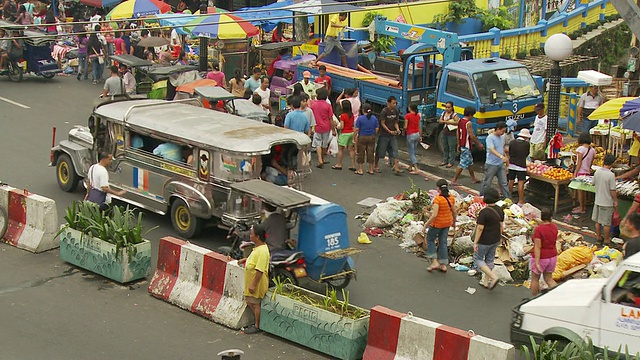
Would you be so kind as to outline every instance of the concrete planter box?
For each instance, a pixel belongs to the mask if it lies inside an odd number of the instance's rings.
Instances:
[[[63,229],[60,235],[60,258],[67,262],[105,277],[120,283],[125,283],[144,278],[150,270],[151,264],[151,243],[146,240],[139,244],[135,245],[137,252],[129,262],[129,256],[126,248],[119,249],[119,253],[116,260],[116,246],[106,241],[92,237],[70,228],[64,228],[63,224]]]
[[[353,360],[362,358],[366,345],[368,333],[369,319],[369,311],[364,309],[349,305],[350,309],[358,309],[368,314],[357,320],[347,318],[326,310],[298,301],[286,296],[278,294],[272,299],[274,289],[270,289],[262,300],[260,328],[264,331],[332,356],[345,360]],[[308,297],[322,301],[325,296],[288,284],[284,287],[291,287]]]

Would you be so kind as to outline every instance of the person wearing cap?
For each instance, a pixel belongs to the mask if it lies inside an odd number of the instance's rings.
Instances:
[[[250,240],[256,244],[248,258],[238,260],[239,265],[245,264],[244,279],[244,291],[245,301],[254,314],[255,320],[254,324],[244,329],[244,334],[252,334],[260,332],[260,319],[261,301],[266,294],[268,288],[269,278],[268,270],[269,270],[270,251],[266,243],[266,228],[262,225],[254,225],[251,229],[250,236]]]
[[[256,91],[260,86],[261,82],[260,83],[261,69],[257,67],[256,66],[253,70],[252,76],[247,79],[244,84],[244,89],[249,89],[252,93]]]
[[[597,245],[603,245],[611,247],[611,235],[610,228],[614,211],[618,205],[615,175],[611,170],[611,168],[617,158],[611,154],[607,154],[604,158],[603,166],[596,171],[593,178],[593,184],[595,187],[595,198],[592,216],[592,220],[596,223],[595,228]]]
[[[577,123],[578,127],[582,122],[582,132],[588,132],[594,127],[598,124],[598,120],[589,120],[588,117],[593,111],[605,102],[604,96],[600,93],[598,86],[594,85],[591,85],[590,90],[582,95],[578,103],[577,118]]]
[[[309,95],[309,96],[312,100],[316,98],[316,86],[314,82],[310,81],[311,75],[312,74],[308,71],[304,71],[303,74],[303,80],[299,81],[303,88],[303,91]]]
[[[518,192],[518,205],[524,205],[524,187],[526,179],[526,174],[527,158],[530,152],[530,145],[528,141],[531,136],[529,130],[525,128],[519,132],[516,139],[510,142],[508,146],[504,148],[509,158],[508,173],[508,182],[509,194],[512,194],[515,179],[518,180],[517,186]]]
[[[503,137],[505,147],[508,147],[510,142],[514,140],[515,140],[515,136],[514,132],[518,123],[515,120],[511,119],[506,121],[507,128],[506,132]]]
[[[334,48],[338,51],[341,57],[341,62],[343,67],[347,67],[346,56],[346,51],[340,42],[339,35],[346,25],[347,13],[343,12],[344,13],[335,14],[330,16],[329,25],[326,31],[324,40],[325,48],[322,54],[320,54],[316,60],[311,62],[310,65],[313,66],[322,59],[330,54]]]
[[[505,134],[507,127],[506,123],[501,121],[497,123],[494,132],[486,137],[486,145],[485,178],[479,195],[483,196],[485,190],[487,190],[490,186],[494,177],[497,177],[503,198],[509,198],[510,196],[507,184],[505,165],[510,160],[505,155],[505,149],[503,135]]]
[[[536,111],[536,115],[533,126],[534,126],[533,132],[530,139],[530,154],[532,159],[537,160],[544,160],[546,156],[545,155],[545,150],[547,122],[547,116],[544,110],[544,104],[539,103],[535,105],[534,110]]]

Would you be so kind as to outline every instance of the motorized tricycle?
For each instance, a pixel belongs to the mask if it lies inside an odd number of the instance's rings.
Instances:
[[[315,282],[328,284],[331,288],[344,289],[356,275],[355,263],[351,256],[362,251],[350,246],[346,214],[343,207],[307,193],[288,187],[281,187],[262,180],[249,180],[231,184],[230,203],[234,207],[232,212],[228,212],[225,219],[227,223],[237,223],[254,224],[259,222],[262,203],[266,203],[275,207],[287,219],[286,226],[289,236],[288,242],[293,249],[289,253],[303,252],[304,256],[304,267],[298,267],[297,259],[291,266],[289,273],[295,277],[292,282],[296,283],[299,278],[305,277]],[[287,256],[285,252],[282,256]]]
[[[9,60],[7,66],[8,70],[0,72],[0,75],[7,75],[12,81],[17,82],[22,81],[24,73],[30,72],[48,79],[52,79],[56,73],[62,72],[57,63],[51,55],[51,50],[54,39],[49,37],[46,33],[36,30],[24,30],[25,27],[14,23],[0,20],[0,28],[4,29],[11,37],[15,36],[24,38],[23,41],[24,46],[21,56]]]
[[[254,120],[261,121],[265,123],[270,123],[269,114],[260,107],[254,104],[249,100],[238,98],[226,90],[220,87],[204,86],[206,87],[196,87],[194,91],[201,99],[208,101],[212,109],[219,109],[223,111],[249,119]]]
[[[145,59],[141,59],[135,56],[127,54],[123,54],[121,55],[112,55],[110,58],[117,63],[126,65],[130,70],[136,79],[136,94],[148,94],[151,90],[153,82],[144,78],[150,67],[154,65],[153,62]]]

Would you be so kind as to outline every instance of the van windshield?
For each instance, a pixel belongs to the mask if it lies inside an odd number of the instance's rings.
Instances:
[[[537,87],[531,75],[527,69],[523,67],[513,68],[490,71],[474,74],[473,76],[478,95],[482,103],[490,103],[490,98],[491,90],[495,90],[497,97],[496,101],[511,101],[524,98],[540,96],[540,92]]]

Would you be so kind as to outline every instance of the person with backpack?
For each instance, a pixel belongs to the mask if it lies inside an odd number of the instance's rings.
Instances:
[[[447,273],[447,264],[449,260],[447,244],[447,238],[450,226],[455,229],[457,209],[456,209],[454,196],[449,193],[448,184],[445,179],[439,179],[436,184],[438,195],[434,197],[431,209],[431,215],[424,225],[424,231],[426,231],[426,257],[433,259],[431,266],[426,269],[430,272],[437,271]]]

